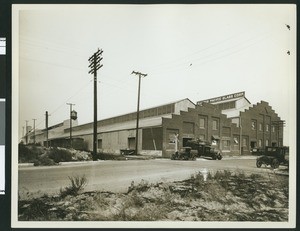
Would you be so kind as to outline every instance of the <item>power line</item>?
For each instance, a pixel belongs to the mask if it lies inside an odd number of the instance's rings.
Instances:
[[[73,98],[73,97],[77,95],[84,89],[89,85],[90,85],[91,81],[88,82],[88,83],[81,88],[73,95],[64,101],[63,103],[50,113],[52,115],[57,111],[63,106],[64,106],[66,102]]]
[[[269,34],[269,36],[265,36],[261,38],[261,39],[243,47],[239,48],[238,47],[237,45],[225,48],[216,52],[199,58],[184,62],[180,64],[173,68],[174,69],[168,68],[171,70],[167,71],[160,70],[158,74],[160,75],[177,71],[183,69],[183,66],[185,69],[190,67],[190,63],[193,63],[193,68],[196,68],[203,64],[217,60],[223,58],[227,57],[244,50],[248,48],[249,47],[254,45],[262,40],[263,40],[270,36]],[[217,55],[220,53],[226,52],[227,50],[228,52],[229,50],[230,52],[220,56],[214,57],[210,59],[206,60],[205,59],[211,57],[209,56]],[[246,41],[250,41],[255,39],[258,40],[255,38],[251,38]],[[153,75],[157,75],[156,72],[152,72],[151,74]],[[199,63],[195,62],[200,60],[204,60],[203,61]],[[236,48],[237,46],[238,50],[230,51],[233,50],[232,49]],[[244,45],[241,42],[239,45],[241,44]]]
[[[248,29],[242,32],[239,32],[222,40],[216,42],[208,46],[194,52],[187,55],[182,56],[178,58],[168,61],[164,63],[159,64],[148,68],[146,67],[148,71],[154,70],[160,67],[165,65],[179,63],[177,62],[183,59],[186,59],[197,54],[202,53],[202,52],[218,46],[219,45],[233,39],[241,36],[246,33],[249,33],[249,27]],[[190,61],[186,61],[183,63],[187,63]],[[252,27],[251,29],[253,29]],[[181,61],[180,63],[182,63]]]
[[[238,50],[233,51],[224,55],[213,58],[209,60],[204,61],[199,64],[197,64],[197,66],[210,62],[220,59],[233,55],[239,52],[243,51],[248,48],[252,46],[258,44],[256,43],[263,40],[267,37],[260,39],[260,40],[253,43],[247,45],[243,47],[238,49]]]
[[[30,58],[22,56],[20,56],[21,59],[30,61],[35,62],[43,63],[49,65],[60,67],[62,67],[74,70],[75,69],[82,71],[86,71],[85,69],[76,67],[69,66],[56,63],[44,61]]]
[[[53,115],[55,113],[61,108],[65,105],[65,103],[72,99],[74,97],[78,95],[79,95],[79,93],[84,89],[88,87],[86,86],[89,86],[92,81],[91,79],[87,84],[80,88],[77,92],[67,99],[60,105],[50,113],[48,114]],[[37,127],[40,127],[38,126],[45,122],[45,119],[39,118],[41,119],[37,119],[41,121],[37,124]]]
[[[74,54],[83,58],[84,58],[85,52],[85,50],[81,49],[78,48],[81,46],[70,46],[70,44],[69,43],[67,47],[66,44],[64,44],[60,43],[43,39],[37,39],[39,38],[34,39],[30,37],[30,38],[27,37],[23,35],[19,37],[21,38],[20,39],[21,45],[23,41],[24,42],[31,46],[43,48],[50,51],[51,50],[55,50],[59,52],[62,52],[62,50],[68,50],[67,54],[68,53],[74,55]],[[79,51],[82,55],[79,55],[78,53]],[[74,52],[74,50],[77,50],[78,52]]]

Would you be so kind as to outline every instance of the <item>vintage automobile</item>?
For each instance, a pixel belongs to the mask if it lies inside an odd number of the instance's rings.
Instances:
[[[272,147],[266,146],[268,147],[265,147],[264,151],[261,151],[261,156],[258,157],[256,161],[256,165],[259,169],[263,164],[266,166],[270,166],[274,169],[278,168],[280,164],[281,165],[285,165],[288,166],[289,163],[288,158],[289,152],[289,148],[287,147]]]
[[[195,160],[196,158],[196,156],[194,152],[193,153],[191,147],[184,147],[180,149],[180,151],[173,153],[171,157],[172,160]]]
[[[221,151],[211,145],[209,142],[200,140],[201,139],[197,139],[193,140],[189,140],[186,144],[192,148],[192,150],[197,150],[197,157],[209,157],[213,159],[214,160],[220,160],[222,159],[222,155]]]

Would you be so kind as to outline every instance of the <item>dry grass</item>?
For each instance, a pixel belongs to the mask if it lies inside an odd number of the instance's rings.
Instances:
[[[182,220],[183,221],[288,221],[288,178],[280,176],[272,175],[267,176],[263,175],[253,174],[248,175],[242,172],[218,171],[214,173],[210,173],[205,176],[200,172],[195,174],[185,181],[165,183],[150,184],[144,180],[137,184],[133,182],[126,193],[119,194],[110,192],[93,192],[79,193],[82,188],[86,183],[83,177],[79,177],[71,179],[71,185],[65,188],[65,193],[55,197],[45,197],[39,200],[33,201],[20,201],[19,206],[19,220],[76,220],[99,221],[172,221]]]

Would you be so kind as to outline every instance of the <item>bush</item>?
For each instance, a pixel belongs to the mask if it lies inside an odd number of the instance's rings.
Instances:
[[[20,203],[19,208],[19,214],[22,214],[19,219],[22,220],[29,220],[38,221],[44,219],[50,218],[50,214],[49,209],[52,207],[46,203],[46,198],[40,197],[42,198],[37,198],[31,201],[30,200],[30,204],[22,203]]]
[[[40,156],[40,157],[33,161],[35,167],[36,166],[51,166],[56,164],[53,160],[46,156]]]
[[[56,163],[63,162],[72,161],[72,155],[70,151],[63,149],[54,148],[50,150],[49,154],[49,158],[53,160]]]
[[[62,197],[66,197],[68,195],[77,196],[80,191],[84,189],[88,182],[86,177],[85,176],[79,177],[80,176],[76,176],[74,177],[68,177],[71,183],[71,185],[66,187],[65,188],[60,190],[60,193]]]
[[[34,162],[42,153],[43,152],[34,145],[27,146],[22,143],[19,143],[19,155],[18,157],[19,163],[23,163]]]
[[[88,143],[85,141],[80,139],[76,139],[72,141],[72,148],[74,148],[76,150],[84,151],[88,151]]]

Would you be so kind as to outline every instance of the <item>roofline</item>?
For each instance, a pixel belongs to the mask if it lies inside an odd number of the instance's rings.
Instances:
[[[250,105],[251,103],[244,95],[244,97],[247,101]]]
[[[174,104],[182,101],[187,100],[193,104],[195,106],[197,105],[188,98],[184,98],[184,99],[179,100],[155,106],[147,108],[141,109],[140,112],[145,110],[152,109],[159,107],[164,106],[171,104]],[[127,113],[121,114],[115,116],[109,117],[99,120],[97,120],[97,123],[103,121],[121,116],[124,116],[132,113],[136,113],[136,111],[132,111]],[[54,129],[52,128],[54,127],[58,127],[63,126],[64,121],[69,120],[67,119],[57,124],[53,125],[49,127],[48,126],[48,130]],[[83,126],[86,125],[95,123],[93,122],[89,122],[87,123],[82,124],[78,125],[73,126],[75,127]],[[41,131],[46,131],[46,127],[45,129],[41,129]],[[164,115],[171,114],[173,113],[168,113]]]
[[[169,105],[170,104],[174,104],[182,101],[187,100],[193,104],[195,106],[197,105],[188,98],[185,98],[180,100],[170,102],[168,103],[163,104],[152,107],[141,109],[140,112],[146,110],[157,108],[163,106]],[[125,114],[120,114],[115,116],[109,117],[99,120],[97,120],[97,123],[103,121],[114,118],[127,115],[132,113],[136,113],[136,111],[131,111],[133,112],[123,113]],[[74,127],[87,125],[90,124],[94,123],[95,122],[91,122],[87,123],[75,126]],[[168,114],[164,114],[164,115],[171,114],[173,113],[166,113]]]
[[[161,104],[156,106],[144,108],[145,109],[140,109],[140,112],[145,110],[152,109],[159,107],[164,106],[171,104],[173,104],[186,100],[190,101],[195,107],[197,105],[188,98],[185,98],[180,100],[169,102],[170,103]],[[130,112],[122,114],[117,115],[112,117],[108,117],[101,120],[98,121],[100,121],[113,118],[120,116],[127,115],[127,114],[136,113],[136,111],[131,111],[133,112]],[[167,113],[170,114],[172,113]]]

